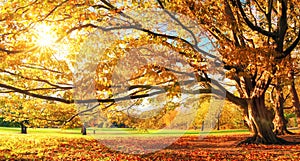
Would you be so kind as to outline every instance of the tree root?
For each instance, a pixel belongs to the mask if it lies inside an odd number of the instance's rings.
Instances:
[[[252,137],[250,137],[245,140],[242,141],[237,144],[237,146],[252,144],[258,144],[273,145],[292,145],[299,144],[300,142],[291,142],[278,137],[277,136],[276,141],[270,142],[265,141],[267,140],[260,138],[262,137],[254,136]]]
[[[277,130],[274,130],[274,133],[277,135],[294,135],[297,133],[294,133],[285,128],[284,130],[279,130],[281,131]]]
[[[285,132],[285,134],[291,135],[295,135],[297,134],[286,129]]]

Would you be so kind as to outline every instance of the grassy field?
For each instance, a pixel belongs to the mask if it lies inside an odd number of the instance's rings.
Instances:
[[[130,129],[88,129],[88,135],[84,136],[80,134],[80,129],[55,129],[49,128],[45,129],[33,128],[28,128],[28,134],[20,134],[20,128],[0,128],[0,160],[150,160],[229,160],[300,160],[300,145],[245,145],[237,147],[237,143],[249,136],[248,130],[229,130],[211,131],[210,133],[200,132],[196,130],[189,130],[182,136],[183,131],[179,130],[163,131],[149,130],[149,133],[143,133]],[[300,141],[300,135],[286,137],[287,140],[295,141]],[[93,130],[95,130],[96,134],[102,137],[102,141],[93,136]],[[158,151],[150,151],[156,148]],[[156,145],[163,145],[161,148]],[[172,142],[168,142],[171,138]]]
[[[249,134],[249,132],[247,129],[243,129],[221,130],[214,130],[206,132],[205,132],[198,130],[150,130],[144,131],[134,130],[130,128],[88,128],[87,131],[88,134],[94,134],[94,129],[96,134],[107,135],[146,135],[150,134],[155,135],[183,135],[181,134],[190,135],[218,135],[237,134]],[[61,135],[67,135],[74,136],[81,135],[81,132],[80,134],[81,129],[77,128],[78,129],[70,129],[48,128],[28,128],[28,134],[34,134]],[[0,127],[0,134],[16,134],[20,133],[20,128]]]

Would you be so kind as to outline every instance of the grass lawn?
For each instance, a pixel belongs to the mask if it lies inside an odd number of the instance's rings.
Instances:
[[[180,130],[158,131],[150,130],[148,134],[140,134],[136,131],[131,129],[96,129],[96,135],[101,136],[102,140],[98,140],[92,135],[94,129],[88,129],[88,135],[84,136],[80,134],[80,129],[66,129],[66,130],[47,128],[43,129],[28,129],[28,134],[20,134],[20,128],[0,128],[0,160],[93,160],[300,160],[300,145],[245,145],[237,147],[237,143],[249,136],[248,130],[228,130],[212,131],[209,134],[195,130],[187,130],[183,136],[179,134],[184,132]],[[300,141],[300,134],[293,136],[284,136],[285,139],[292,141]],[[150,151],[156,148],[158,150],[154,152]],[[163,145],[161,149],[158,145]],[[171,138],[172,142],[168,142]]]
[[[205,132],[198,130],[147,130],[147,132],[142,131],[134,130],[130,128],[88,128],[87,131],[88,134],[94,134],[94,130],[96,135],[109,136],[115,136],[113,135],[119,136],[123,135],[125,136],[129,135],[144,136],[148,135],[155,136],[155,135],[160,136],[167,135],[165,136],[173,135],[171,136],[191,135],[226,135],[231,134],[229,135],[240,134],[249,134],[249,131],[246,129],[240,129],[220,130],[216,130]],[[70,129],[48,128],[28,128],[28,134],[42,134],[51,135],[70,136],[68,137],[77,136],[82,136],[80,132],[81,130],[80,128]],[[20,133],[20,128],[2,127],[0,127],[0,134],[16,134]]]

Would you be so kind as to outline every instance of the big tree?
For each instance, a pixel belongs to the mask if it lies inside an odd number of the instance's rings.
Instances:
[[[254,136],[245,142],[280,143],[272,131],[273,126],[271,122],[272,118],[270,112],[265,106],[265,93],[273,78],[280,74],[286,66],[283,66],[285,59],[290,55],[294,48],[298,45],[300,37],[296,27],[299,21],[299,10],[293,7],[297,5],[296,1],[236,1],[228,1],[224,0],[219,6],[214,2],[182,2],[178,9],[190,8],[184,11],[195,15],[196,19],[201,23],[217,38],[222,50],[220,50],[226,68],[231,71],[231,78],[236,82],[240,97],[244,99],[247,103],[244,109],[246,120]],[[216,14],[219,10],[224,11]]]
[[[221,96],[225,93],[228,100],[238,105],[243,109],[245,118],[253,135],[245,143],[284,143],[284,141],[278,138],[273,131],[272,116],[270,110],[265,107],[265,94],[273,79],[283,72],[285,62],[300,42],[299,21],[299,2],[295,0],[270,0],[266,1],[256,0],[241,1],[237,0],[202,1],[177,0],[161,1],[134,1],[130,2],[101,0],[100,2],[82,0],[74,1],[36,1],[31,2],[15,1],[10,4],[3,3],[0,17],[1,27],[1,73],[2,79],[0,85],[2,91],[6,93],[15,92],[39,98],[68,103],[87,103],[98,102],[100,108],[104,109],[109,114],[108,108],[117,108],[110,103],[129,100],[137,100],[167,92],[169,104],[182,93],[190,94],[211,93]],[[85,75],[85,78],[92,78],[92,84],[96,87],[90,91],[96,93],[95,100],[88,97],[72,97],[73,89],[78,90],[86,86],[80,80],[73,85],[70,75],[77,73],[71,70],[74,65],[74,55],[80,53],[79,47],[87,34],[96,30],[101,30],[102,35],[108,32],[125,36],[119,40],[107,38],[106,41],[114,41],[109,43],[108,49],[101,50],[102,56],[100,60],[92,56],[92,61],[99,61],[98,65],[88,68],[96,71],[94,75]],[[124,79],[127,91],[116,86],[118,78],[122,78],[122,72],[114,76],[112,67],[118,65],[117,60],[124,58],[124,53],[130,51],[136,57],[140,52],[131,50],[150,44],[158,44],[162,47],[150,52],[159,53],[159,49],[163,51],[172,50],[168,56],[180,55],[189,67],[189,71],[180,71],[182,64],[165,67],[157,63],[148,64],[136,71],[128,80]],[[235,95],[226,89],[224,85],[218,82],[216,75],[222,74],[221,67],[224,67],[227,77],[235,83],[239,95]],[[153,9],[158,16],[145,20],[141,17],[148,16],[146,12],[137,12],[140,16],[133,15],[131,11],[132,10]],[[182,89],[190,82],[187,77],[194,77],[200,87],[193,90],[186,90]],[[17,84],[13,83],[15,77],[21,78],[25,81],[37,81],[37,88],[29,87],[24,83]],[[209,42],[218,51],[206,51],[202,49],[202,45]],[[43,41],[47,28],[38,26],[53,26],[46,37],[53,37],[52,40]],[[173,25],[166,25],[167,27],[159,28],[167,17],[172,21]],[[167,63],[167,56],[162,55],[156,62]],[[143,60],[131,58],[126,60],[134,64]],[[130,64],[125,64],[125,72],[130,72]],[[24,68],[31,69],[30,77],[26,72],[22,72]],[[208,63],[213,63],[215,70],[209,69]],[[205,34],[205,42],[198,41]],[[191,25],[200,27],[200,29],[191,29]],[[177,81],[180,74],[184,81]],[[57,56],[63,54],[66,50],[68,56]],[[95,110],[98,104],[88,111]],[[171,30],[179,26],[180,30]],[[45,89],[41,89],[40,84],[43,84]],[[27,56],[39,58],[35,60]],[[162,20],[162,22],[155,21],[155,19]],[[88,52],[93,49],[83,50]],[[132,107],[125,103],[126,107]],[[42,54],[46,56],[41,58]]]

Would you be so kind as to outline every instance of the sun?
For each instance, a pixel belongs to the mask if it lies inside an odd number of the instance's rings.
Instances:
[[[35,26],[35,30],[36,40],[35,40],[37,45],[41,47],[49,47],[55,44],[57,37],[54,31],[53,32],[53,27],[46,24],[38,24]]]

